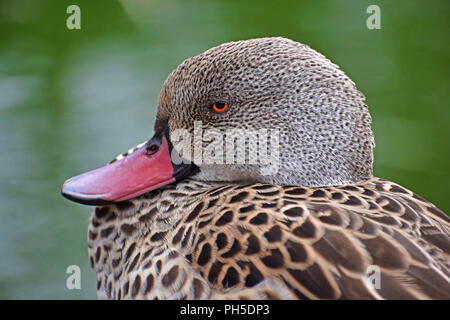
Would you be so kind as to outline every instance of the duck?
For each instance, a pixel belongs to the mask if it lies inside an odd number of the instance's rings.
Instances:
[[[373,176],[374,135],[371,129],[372,119],[363,95],[343,71],[323,55],[304,44],[281,37],[270,37],[224,43],[183,61],[165,80],[159,96],[153,137],[117,157],[107,165],[70,178],[62,186],[62,195],[71,201],[93,206],[88,229],[88,248],[90,263],[97,276],[97,295],[99,299],[284,299],[450,299],[450,220],[447,214],[425,199],[396,183]]]

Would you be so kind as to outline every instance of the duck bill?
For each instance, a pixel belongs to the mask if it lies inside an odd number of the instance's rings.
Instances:
[[[131,199],[179,180],[191,174],[195,171],[194,164],[188,163],[174,164],[171,157],[173,147],[168,136],[169,132],[168,125],[155,133],[154,137],[138,149],[121,159],[111,163],[105,166],[68,179],[64,184],[62,188],[62,195],[72,201],[83,204],[92,205],[102,205],[111,204]]]

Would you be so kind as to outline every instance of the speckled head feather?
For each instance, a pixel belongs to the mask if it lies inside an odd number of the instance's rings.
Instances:
[[[211,181],[255,181],[283,185],[324,186],[352,184],[372,178],[372,167],[374,140],[370,126],[371,118],[363,96],[356,88],[353,82],[335,65],[322,55],[305,45],[283,38],[263,38],[226,43],[185,61],[169,75],[162,88],[158,106],[156,129],[168,122],[171,130],[186,129],[193,134],[194,121],[201,121],[203,129],[215,128],[221,130],[231,128],[254,129],[267,128],[279,130],[280,136],[279,168],[277,174],[268,176],[261,175],[257,165],[216,164],[212,165],[200,165],[199,180]],[[217,101],[226,101],[231,105],[225,114],[213,114],[210,106]]]

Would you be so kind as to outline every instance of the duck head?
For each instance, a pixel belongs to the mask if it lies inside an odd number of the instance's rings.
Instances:
[[[283,185],[294,185],[311,187],[353,184],[372,178],[372,170],[374,139],[370,126],[371,118],[363,96],[356,88],[353,82],[335,65],[322,55],[305,45],[283,38],[263,38],[226,43],[184,61],[168,77],[164,83],[159,98],[153,138],[122,155],[106,166],[69,179],[63,185],[62,194],[69,199],[80,203],[97,205],[124,201],[187,177],[204,181],[259,182]]]

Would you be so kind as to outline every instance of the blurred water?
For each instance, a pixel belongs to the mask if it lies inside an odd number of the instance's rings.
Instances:
[[[450,8],[449,1],[437,1],[428,4],[422,1],[339,1],[302,2],[178,1],[149,1],[144,3],[136,0],[110,1],[77,1],[82,11],[82,30],[70,31],[65,28],[66,8],[72,1],[31,1],[0,1],[0,220],[0,298],[61,299],[95,298],[95,278],[88,264],[86,233],[89,208],[71,203],[59,195],[61,183],[68,177],[104,164],[115,156],[151,136],[157,98],[164,79],[182,60],[223,42],[255,37],[282,35],[307,44],[324,54],[336,63],[351,77],[366,96],[374,120],[373,127],[376,137],[375,174],[397,182],[424,196],[446,212],[450,211],[450,201],[447,195],[450,172],[448,167],[449,151],[449,100],[448,96],[450,51],[448,39]],[[382,11],[382,30],[372,31],[365,27],[366,9],[369,4],[378,4]],[[73,264],[80,265],[82,272],[82,290],[66,290],[66,267]]]

